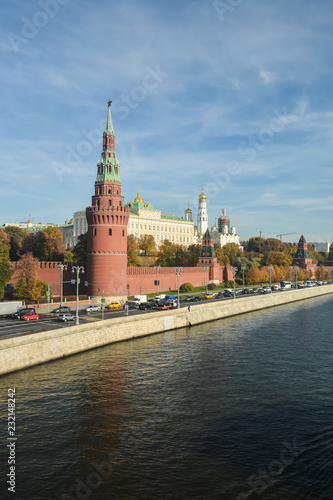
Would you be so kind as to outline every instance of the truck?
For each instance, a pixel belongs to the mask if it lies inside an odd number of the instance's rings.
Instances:
[[[147,302],[147,295],[135,295],[132,301],[132,302],[136,302],[138,304],[145,302]]]
[[[9,301],[7,302],[0,302],[0,316],[6,316],[11,314],[15,312],[20,308],[22,307],[22,301]]]

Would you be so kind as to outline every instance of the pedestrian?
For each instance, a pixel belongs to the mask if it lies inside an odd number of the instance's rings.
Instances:
[[[191,312],[191,305],[188,306],[188,311]]]

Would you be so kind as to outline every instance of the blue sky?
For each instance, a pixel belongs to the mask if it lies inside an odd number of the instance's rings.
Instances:
[[[333,63],[333,4],[324,0],[227,0],[223,1],[125,0],[119,2],[103,0],[13,0],[2,3],[0,26],[1,109],[0,122],[1,180],[0,223],[25,221],[30,215],[35,222],[62,222],[90,204],[102,142],[102,131],[106,119],[108,98],[112,100],[112,114],[125,201],[131,201],[136,195],[139,177],[141,197],[163,212],[181,216],[189,203],[196,218],[198,199],[203,184],[206,192],[210,226],[225,207],[242,241],[263,231],[263,237],[274,237],[278,234],[296,232],[283,240],[296,241],[303,232],[308,241],[333,241],[332,215],[333,103],[332,83]]]

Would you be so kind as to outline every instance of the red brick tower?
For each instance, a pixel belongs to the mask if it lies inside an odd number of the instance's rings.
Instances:
[[[92,197],[92,206],[86,207],[86,214],[88,226],[87,261],[87,274],[89,286],[88,292],[91,296],[101,297],[104,290],[104,295],[108,300],[123,299],[127,297],[127,227],[129,215],[129,208],[124,207],[124,198],[121,194],[121,184],[119,172],[119,165],[116,158],[115,147],[115,138],[110,111],[111,101],[108,101],[108,112],[105,130],[103,134],[103,148],[101,159],[97,165],[97,176],[95,184],[95,193]]]
[[[201,253],[199,258],[198,267],[209,267],[209,280],[212,282],[219,283],[221,275],[221,267],[218,263],[214,247],[214,243],[213,239],[210,234],[209,229],[207,229],[203,237]]]

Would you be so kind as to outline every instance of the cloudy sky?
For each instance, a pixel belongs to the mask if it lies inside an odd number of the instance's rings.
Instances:
[[[283,237],[284,241],[296,241],[303,232],[308,241],[333,241],[332,213],[333,145],[333,3],[326,0],[220,0],[121,0],[12,0],[1,3],[0,35],[1,103],[0,128],[1,174],[0,223],[26,221],[30,213],[34,222],[62,222],[90,204],[102,142],[102,132],[106,120],[108,99],[112,100],[112,114],[125,201],[131,201],[136,195],[139,178],[141,197],[163,212],[181,216],[189,203],[195,217],[202,184],[207,197],[210,226],[225,207],[242,241],[263,231],[264,238],[283,233],[297,233]]]

